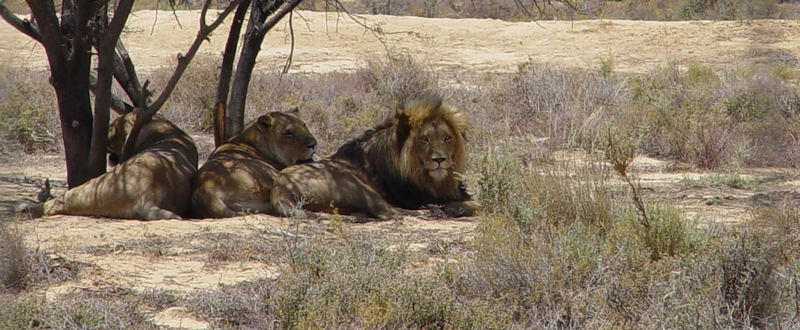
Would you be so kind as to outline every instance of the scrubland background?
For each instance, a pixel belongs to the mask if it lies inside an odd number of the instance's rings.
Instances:
[[[143,222],[63,216],[18,220],[10,211],[13,202],[34,196],[47,176],[62,193],[64,172],[55,102],[41,48],[0,22],[0,188],[0,275],[0,327],[113,328],[191,327],[298,328],[794,328],[800,320],[799,204],[800,113],[798,4],[790,1],[674,0],[655,1],[577,2],[580,12],[557,6],[524,12],[511,1],[441,1],[358,1],[344,2],[371,31],[344,15],[327,12],[324,1],[308,1],[294,19],[295,52],[288,75],[279,74],[290,48],[288,26],[279,26],[266,39],[249,96],[247,117],[297,106],[320,142],[321,156],[390,115],[399,99],[426,89],[438,90],[469,117],[469,170],[464,175],[474,196],[486,205],[479,216],[466,219],[406,219],[361,225],[332,221],[319,223],[259,215],[213,220]],[[143,1],[122,36],[140,72],[158,89],[169,75],[176,54],[185,48],[196,30],[198,11],[176,11],[181,29],[170,11],[152,11],[153,2]],[[216,33],[202,50],[162,113],[192,134],[205,158],[211,150],[210,117],[224,33]]]

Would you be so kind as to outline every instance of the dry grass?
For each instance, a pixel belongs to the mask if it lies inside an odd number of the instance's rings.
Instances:
[[[47,82],[48,74],[24,69],[15,69],[0,65],[0,76],[4,77],[0,83],[0,117],[4,118],[0,126],[0,140],[9,142],[0,147],[0,153],[22,150],[30,152],[59,150],[62,143],[55,95],[51,87]]]
[[[31,294],[21,295],[0,300],[0,327],[6,329],[46,328],[59,329],[154,329],[158,328],[148,321],[146,315],[140,310],[143,303],[136,295],[125,289],[115,288],[107,288],[97,292],[86,291],[62,295],[53,301],[49,301],[43,297]]]
[[[799,212],[792,207],[755,212],[751,227],[722,228],[692,219],[670,205],[643,200],[641,208],[629,186],[612,185],[611,168],[591,160],[588,165],[555,163],[548,154],[554,148],[581,146],[593,154],[603,150],[614,168],[627,166],[630,154],[642,153],[683,160],[711,169],[769,163],[794,166],[798,149],[792,138],[798,125],[798,90],[788,69],[719,72],[703,66],[668,66],[645,75],[625,76],[613,72],[613,63],[602,64],[599,70],[576,70],[525,63],[516,74],[480,77],[475,86],[441,87],[437,74],[409,57],[372,61],[356,72],[298,76],[255,75],[247,116],[300,105],[302,115],[323,145],[323,154],[392,113],[395,103],[410,92],[438,88],[471,119],[471,165],[465,176],[476,197],[486,205],[476,237],[435,261],[428,255],[436,249],[411,250],[402,242],[349,235],[345,225],[277,240],[205,232],[181,244],[158,236],[120,244],[154,256],[169,254],[177,243],[208,253],[210,263],[257,260],[281,266],[281,275],[185,297],[154,291],[141,298],[124,292],[67,296],[55,303],[24,294],[1,302],[0,326],[101,327],[150,327],[137,312],[141,305],[160,307],[183,305],[216,327],[509,328],[686,328],[795,327],[800,260],[797,225]],[[213,62],[187,77],[198,86],[186,86],[165,114],[189,130],[202,130],[195,119],[204,109],[203,93],[213,72]],[[30,253],[4,238],[3,255],[15,269],[2,272],[5,283],[20,284]],[[618,132],[606,144],[596,132]],[[118,248],[110,246],[97,249],[101,254]],[[781,148],[758,141],[773,141]]]
[[[0,221],[0,293],[11,292],[18,292],[42,284],[51,285],[76,278],[79,273],[86,265],[78,262],[67,260],[59,256],[27,247],[24,241],[24,235],[15,224],[7,221]]]

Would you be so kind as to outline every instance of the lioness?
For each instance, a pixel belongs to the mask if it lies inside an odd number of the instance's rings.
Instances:
[[[152,219],[178,219],[189,214],[190,187],[192,175],[197,171],[198,154],[193,139],[172,123],[160,116],[154,116],[142,129],[136,141],[132,156],[124,162],[115,166],[108,172],[68,191],[62,196],[28,208],[34,216],[43,215],[63,214],[151,220]],[[120,117],[110,124],[108,139],[109,158],[112,164],[120,157],[127,136],[134,124],[138,114],[134,112]]]
[[[261,116],[247,125],[240,134],[232,138],[213,152],[206,163],[202,166],[193,180],[192,203],[195,217],[203,218],[217,218],[234,216],[243,212],[268,212],[270,197],[274,179],[282,169],[290,165],[306,162],[310,162],[317,142],[303,121],[294,116],[295,111],[290,113],[274,112]]]
[[[335,154],[321,161],[290,167],[282,171],[275,181],[271,202],[276,211],[283,215],[290,215],[300,206],[310,211],[352,213],[358,213],[380,219],[389,219],[404,215],[422,215],[422,211],[417,210],[429,204],[440,204],[445,206],[444,211],[452,216],[472,215],[478,205],[470,197],[455,174],[462,171],[465,165],[464,134],[467,124],[466,119],[456,109],[443,103],[441,96],[429,95],[408,102],[397,111],[394,117],[340,147]]]

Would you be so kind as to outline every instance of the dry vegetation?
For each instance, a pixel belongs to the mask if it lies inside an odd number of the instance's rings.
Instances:
[[[475,196],[486,206],[470,241],[428,241],[426,250],[413,249],[403,236],[367,234],[340,222],[304,224],[279,239],[262,233],[199,232],[183,239],[154,235],[92,247],[87,253],[101,255],[130,250],[154,259],[190,253],[202,253],[207,268],[244,261],[279,267],[279,275],[213,289],[179,292],[108,287],[46,297],[41,289],[79,277],[89,267],[28,246],[14,221],[0,221],[0,328],[155,328],[151,315],[171,308],[182,307],[212,327],[276,328],[798,328],[800,311],[800,206],[788,198],[769,208],[756,208],[747,222],[727,227],[689,216],[669,199],[644,191],[629,168],[632,155],[643,154],[721,173],[704,182],[685,179],[684,185],[718,185],[746,189],[755,183],[738,173],[748,166],[796,167],[800,158],[800,76],[787,63],[725,71],[701,65],[666,65],[645,74],[615,73],[613,58],[601,59],[597,68],[578,69],[531,63],[522,63],[514,74],[485,73],[474,81],[457,85],[441,82],[436,71],[411,56],[370,60],[355,72],[284,76],[255,72],[246,117],[297,106],[320,142],[323,156],[384,117],[400,98],[424,89],[438,89],[470,117],[470,169],[465,175]],[[0,66],[0,142],[0,155],[61,150],[52,89],[43,73]],[[574,13],[547,6],[539,18],[734,19],[797,17],[796,4],[789,1],[681,0],[585,2],[592,10]],[[218,58],[198,58],[161,113],[196,135],[208,135]],[[350,2],[357,12],[450,17],[488,17],[515,20],[528,19],[512,1],[358,1]],[[580,147],[590,155],[586,163],[557,161],[553,151]],[[153,86],[162,85],[167,73],[155,72]],[[324,1],[308,1],[305,6],[323,11]]]
[[[590,0],[538,1],[538,5],[534,0],[411,0],[407,1],[385,0],[340,0],[343,6],[353,13],[430,17],[465,18],[490,18],[510,21],[549,20],[612,19],[652,20],[663,21],[706,19],[713,20],[769,19],[797,19],[800,15],[800,5],[797,0]],[[306,0],[300,6],[301,10],[332,11],[337,7],[332,0]],[[171,10],[170,1],[140,0],[134,4],[133,11],[151,9]],[[199,9],[204,1],[198,0],[177,0],[175,9]],[[28,10],[22,0],[6,0],[7,5],[12,11],[24,13]],[[224,1],[213,1],[218,6],[217,2],[228,3]]]
[[[472,241],[442,244],[422,251],[410,249],[402,239],[375,237],[352,231],[346,224],[310,224],[279,240],[225,233],[201,233],[180,242],[159,235],[94,248],[91,253],[104,254],[120,250],[138,250],[154,259],[194,250],[206,254],[208,266],[246,261],[278,265],[281,275],[193,293],[139,292],[113,287],[101,292],[87,291],[46,299],[33,289],[42,281],[80,276],[79,268],[26,247],[12,222],[0,227],[0,271],[6,292],[0,306],[0,327],[121,327],[154,328],[147,315],[179,305],[214,327],[506,328],[511,327],[555,328],[562,327],[688,328],[797,327],[798,309],[800,210],[787,201],[784,206],[757,210],[749,221],[737,227],[723,227],[691,218],[668,201],[643,195],[628,167],[636,152],[682,161],[701,168],[728,169],[751,165],[794,166],[798,159],[797,139],[800,107],[795,72],[785,66],[720,72],[708,67],[670,65],[642,75],[615,74],[611,60],[587,71],[525,63],[512,75],[485,75],[476,85],[446,87],[426,65],[404,55],[385,60],[374,60],[355,72],[283,77],[261,73],[255,78],[247,116],[300,104],[303,117],[323,144],[323,154],[380,120],[399,98],[422,89],[440,89],[472,118],[471,167],[466,176],[478,199],[487,206]],[[3,127],[2,136],[8,144],[27,150],[58,148],[56,142],[36,140],[37,132],[57,132],[48,88],[39,87],[40,76],[15,69],[1,68],[8,79],[3,82],[0,109],[14,109],[24,95],[26,110],[47,120],[41,128],[21,119]],[[211,59],[203,59],[208,65],[193,66],[163,114],[191,131],[207,132],[206,116],[215,68]],[[584,148],[592,155],[587,165],[554,161],[552,151],[570,147]],[[730,185],[743,184],[732,177],[712,179]],[[629,177],[631,185],[618,185],[620,174]]]

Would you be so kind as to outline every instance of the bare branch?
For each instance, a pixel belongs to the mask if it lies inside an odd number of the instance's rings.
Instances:
[[[39,42],[42,42],[41,37],[39,33],[37,28],[33,25],[31,21],[27,19],[22,19],[17,16],[13,13],[6,7],[0,3],[0,16],[8,23],[13,27],[32,38]]]
[[[94,47],[98,50],[97,69],[97,77],[95,95],[94,117],[92,125],[92,135],[89,156],[89,163],[90,171],[100,173],[105,172],[106,166],[105,158],[107,146],[108,127],[110,116],[109,111],[113,103],[112,91],[114,66],[116,54],[116,46],[123,28],[132,9],[134,0],[119,0],[115,9],[113,18],[108,23],[108,6],[103,7],[100,26],[108,24],[106,29],[96,28],[94,37],[97,42]]]
[[[37,28],[40,36],[40,40],[44,46],[51,63],[56,62],[64,63],[66,51],[65,47],[67,42],[61,31],[53,1],[30,0],[26,0],[32,16],[35,19]]]
[[[112,99],[111,108],[113,110],[118,114],[122,115],[131,112],[135,109],[134,106],[126,102],[122,99],[112,93],[111,96]],[[97,83],[95,74],[90,74],[90,91],[94,93],[96,92]]]
[[[212,24],[207,25],[205,19],[209,6],[210,0],[206,0],[201,13],[200,28],[196,38],[185,55],[181,54],[177,55],[178,64],[174,72],[164,89],[154,103],[148,107],[148,110],[154,109],[153,112],[157,111],[165,102],[174,89],[177,83],[199,49],[203,41],[207,40],[212,31],[218,27],[224,20],[242,0],[238,0],[231,2]]]
[[[234,14],[233,21],[230,27],[226,44],[223,54],[218,83],[217,87],[214,128],[215,146],[221,145],[225,139],[225,125],[224,121],[230,88],[233,71],[233,64],[236,54],[239,38],[246,13],[250,4],[250,0],[244,0],[239,6]]]
[[[291,44],[289,56],[288,56],[280,76],[279,81],[282,80],[283,75],[287,73],[291,65],[292,61],[295,44],[294,32],[292,22],[292,14],[290,11],[288,22]]]
[[[182,75],[196,54],[203,41],[207,40],[209,36],[241,2],[243,0],[236,0],[231,2],[209,26],[206,22],[206,16],[211,0],[206,0],[200,15],[200,27],[197,35],[186,54],[178,54],[178,63],[176,69],[159,96],[154,103],[141,111],[128,137],[122,152],[121,161],[127,160],[131,155],[134,146],[142,127],[147,123],[164,104],[176,86]],[[145,91],[147,84],[145,82]]]
[[[175,1],[169,1],[170,6],[172,11],[173,16],[180,29],[183,29],[182,25],[180,22],[176,12],[175,5]]]
[[[273,27],[284,17],[298,6],[303,0],[290,0],[288,4],[283,7],[271,17],[260,26],[258,28],[262,31],[268,31]]]
[[[147,104],[140,104],[142,89],[137,77],[134,66],[127,51],[122,44],[120,39],[117,44],[116,51],[114,55],[114,59],[113,76],[125,92],[134,105],[139,106],[143,106]]]
[[[344,12],[346,16],[350,18],[354,22],[369,31],[384,48],[387,55],[390,55],[391,52],[389,46],[386,42],[380,35],[388,34],[379,27],[372,26],[368,26],[364,17],[350,13],[339,0],[331,0],[334,8],[339,12]],[[338,21],[338,15],[337,18]]]
[[[133,1],[126,1],[122,0],[119,3],[115,11],[114,10],[114,15],[109,25],[108,32],[103,36],[114,43],[115,47],[119,38],[132,9]]]

